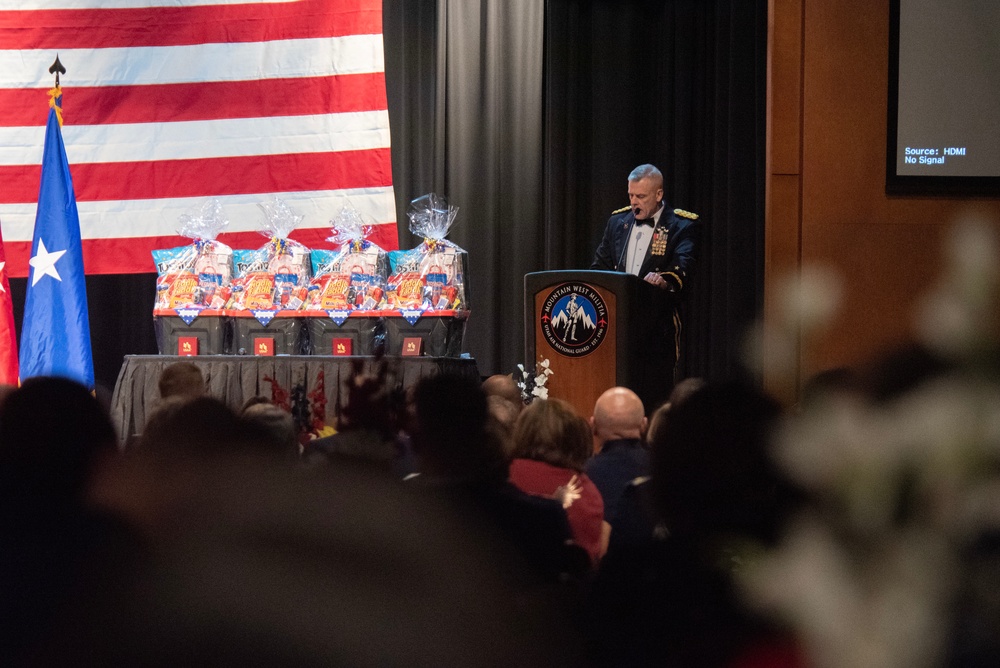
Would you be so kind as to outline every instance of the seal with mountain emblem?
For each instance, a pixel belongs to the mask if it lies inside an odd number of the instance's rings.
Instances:
[[[608,326],[606,305],[600,294],[589,285],[582,283],[565,283],[554,288],[544,300],[540,316],[542,334],[551,347],[561,354],[570,357],[581,357],[592,353],[604,340]]]

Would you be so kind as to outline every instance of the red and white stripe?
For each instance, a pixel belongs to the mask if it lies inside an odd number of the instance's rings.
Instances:
[[[57,55],[68,71],[62,76],[64,125],[62,130],[77,196],[87,273],[125,273],[154,271],[150,250],[190,243],[176,234],[181,214],[196,214],[208,198],[218,198],[231,224],[219,239],[235,248],[257,248],[265,243],[258,231],[264,216],[258,205],[276,194],[304,219],[291,237],[311,247],[329,247],[330,222],[347,202],[378,223],[371,239],[387,249],[397,248],[381,26],[381,0],[231,1],[227,0],[0,0],[0,217],[10,274],[26,276],[37,199],[49,90],[54,79],[47,70]]]

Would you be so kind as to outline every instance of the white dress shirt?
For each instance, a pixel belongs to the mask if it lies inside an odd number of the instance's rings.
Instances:
[[[642,224],[637,219],[633,225],[629,236],[625,267],[626,272],[637,276],[647,253],[655,228],[663,209],[662,203],[652,217],[652,225]]]

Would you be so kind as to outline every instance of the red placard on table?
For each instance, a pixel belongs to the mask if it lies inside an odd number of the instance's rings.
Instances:
[[[421,337],[407,337],[403,339],[402,350],[401,352],[402,356],[422,356],[423,340]]]
[[[336,356],[348,356],[352,355],[352,338],[334,338],[332,342],[332,354]]]
[[[178,347],[177,354],[180,356],[194,356],[198,355],[198,337],[178,337]]]
[[[274,341],[273,337],[260,337],[254,339],[254,354],[258,356],[274,356]]]

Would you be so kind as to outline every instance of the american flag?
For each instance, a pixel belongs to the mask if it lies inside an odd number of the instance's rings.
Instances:
[[[391,174],[389,129],[384,74],[381,0],[0,0],[0,215],[10,276],[26,276],[38,195],[48,98],[54,80],[48,69],[57,56],[68,72],[63,77],[63,134],[77,198],[87,273],[126,273],[155,271],[149,251],[191,243],[177,234],[181,214],[196,214],[207,198],[218,198],[231,224],[219,240],[235,248],[259,248],[265,241],[258,231],[264,215],[257,205],[276,195],[304,219],[292,237],[310,247],[329,248],[330,222],[347,203],[376,222],[370,239],[386,249],[398,248]]]

